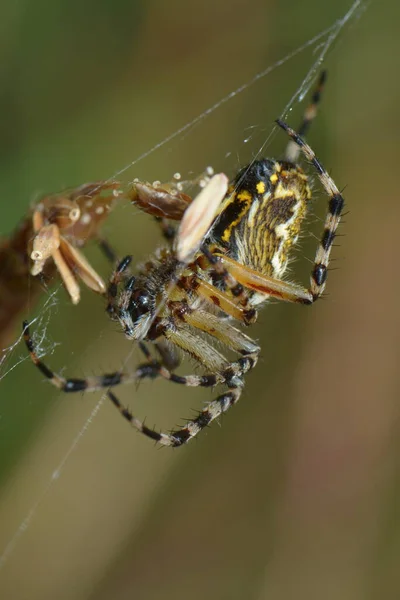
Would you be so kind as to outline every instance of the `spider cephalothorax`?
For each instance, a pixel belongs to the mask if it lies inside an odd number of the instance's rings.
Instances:
[[[169,284],[176,270],[177,260],[175,256],[166,249],[160,249],[151,260],[147,261],[141,268],[138,277],[131,276],[126,280],[126,270],[131,262],[131,257],[126,257],[118,266],[113,275],[108,288],[108,296],[109,302],[107,310],[113,319],[118,319],[128,339],[139,340],[144,339],[149,336],[153,338],[159,321],[154,318],[156,309],[163,296],[163,292]],[[125,282],[123,290],[118,295],[118,286],[123,276]]]

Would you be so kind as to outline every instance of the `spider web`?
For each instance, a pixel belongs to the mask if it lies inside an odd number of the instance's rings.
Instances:
[[[223,109],[225,105],[261,80],[265,79],[272,73],[308,49],[313,51],[312,61],[300,84],[289,99],[281,112],[281,118],[285,119],[297,102],[302,102],[307,95],[325,59],[345,27],[354,22],[366,8],[366,1],[356,0],[345,14],[328,27],[258,73],[250,79],[213,104],[193,119],[157,143],[112,175],[108,181],[118,179],[141,161],[176,140],[180,142],[187,135],[217,111]],[[0,548],[0,568],[1,570],[15,551],[22,537],[26,532],[49,494],[60,477],[104,403],[105,394],[103,394],[78,431],[61,460],[57,463],[26,513],[16,526],[3,549]],[[58,344],[50,339],[48,332],[54,311],[58,309],[58,289],[54,289],[48,296],[37,317],[31,321],[35,324],[36,335],[35,340],[39,356],[52,354]],[[0,362],[0,382],[23,362],[29,360],[24,350],[21,350],[21,335],[9,348],[4,349]],[[270,142],[276,130],[275,126],[263,138],[262,143],[256,151],[254,159],[261,154]],[[242,141],[246,143],[251,139],[253,132]]]

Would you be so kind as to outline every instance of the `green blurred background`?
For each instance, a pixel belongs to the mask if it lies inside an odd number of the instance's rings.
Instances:
[[[397,154],[399,125],[399,4],[393,0],[374,1],[343,30],[324,64],[330,75],[321,110],[308,139],[345,194],[349,211],[342,228],[326,299],[310,309],[271,303],[251,331],[263,348],[260,364],[250,376],[239,405],[192,444],[177,451],[157,450],[150,441],[134,433],[106,401],[63,466],[61,478],[53,471],[64,459],[101,395],[64,397],[44,382],[27,359],[7,373],[26,353],[21,343],[10,353],[0,386],[0,552],[40,498],[29,526],[0,572],[0,597],[7,599],[170,599],[394,599],[400,597],[399,444],[399,282],[397,274],[399,207]],[[9,0],[0,7],[0,95],[2,234],[10,233],[35,197],[110,176],[241,85],[331,25],[349,9],[350,1],[205,0],[201,1]],[[232,175],[256,154],[321,50],[314,45],[279,67],[186,132],[128,169],[120,179],[169,180],[176,170],[187,176],[201,172],[209,164]],[[104,314],[104,302],[86,290],[78,307],[72,307],[63,289],[59,289],[46,331],[47,363],[72,376],[115,370],[127,359],[132,368],[140,357]],[[162,382],[145,382],[138,391],[132,385],[118,394],[147,423],[169,428],[213,396],[207,391],[182,389]],[[138,261],[155,248],[160,236],[151,219],[129,206],[119,206],[103,230],[121,255],[131,252]],[[306,282],[327,202],[317,184],[315,208],[292,277]],[[287,143],[284,134],[276,132],[264,152],[279,156]],[[86,253],[105,277],[111,270],[95,247]],[[305,106],[295,102],[287,120],[295,127]],[[32,305],[29,319],[41,311]]]

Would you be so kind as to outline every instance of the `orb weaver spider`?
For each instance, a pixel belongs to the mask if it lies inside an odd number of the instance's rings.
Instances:
[[[139,184],[133,189],[132,197],[141,208],[160,219],[168,245],[160,248],[139,268],[137,277],[130,274],[130,255],[119,262],[111,277],[107,291],[108,304],[107,310],[111,318],[119,322],[127,338],[138,343],[146,361],[131,373],[118,372],[82,379],[64,378],[51,370],[37,356],[27,323],[24,324],[24,337],[32,360],[45,377],[58,388],[69,393],[107,389],[107,395],[123,416],[134,428],[162,445],[176,447],[185,444],[238,401],[243,391],[244,377],[256,364],[260,351],[259,345],[241,330],[237,324],[251,325],[257,320],[257,309],[270,298],[310,305],[320,297],[325,288],[330,254],[345,201],[336,185],[303,137],[315,115],[325,77],[323,72],[298,134],[279,118],[276,123],[291,137],[284,160],[266,159],[256,160],[240,170],[218,202],[220,206],[210,229],[205,235],[195,232],[204,225],[202,211],[210,196],[209,190],[200,202],[200,216],[194,218],[195,248],[186,262],[179,260],[176,249],[181,235],[166,225],[165,218],[183,221],[192,204],[191,199],[171,190]],[[227,389],[179,429],[164,433],[149,428],[123,405],[110,388],[146,378],[160,378],[189,387],[212,387],[223,384]],[[283,280],[290,253],[297,240],[311,197],[308,177],[297,163],[301,152],[313,166],[328,197],[328,207],[323,233],[318,246],[308,288]],[[179,361],[176,348],[191,356],[204,370],[203,374],[178,375],[175,371]],[[231,362],[211,344],[212,339],[239,356]],[[156,349],[158,357],[153,356],[148,347]]]

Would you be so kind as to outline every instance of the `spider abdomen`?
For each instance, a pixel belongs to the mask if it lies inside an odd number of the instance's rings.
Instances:
[[[264,275],[281,277],[286,269],[290,251],[297,240],[301,225],[307,209],[307,204],[311,197],[311,192],[305,172],[297,165],[287,162],[264,159],[253,163],[241,171],[233,182],[229,191],[230,198],[220,217],[213,233],[214,242],[226,249],[229,257]]]

